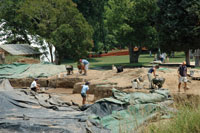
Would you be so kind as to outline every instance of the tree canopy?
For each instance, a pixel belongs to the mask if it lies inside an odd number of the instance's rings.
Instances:
[[[92,37],[93,31],[91,26],[87,22],[83,16],[78,10],[75,3],[70,0],[42,0],[26,0],[22,2],[19,2],[20,6],[13,11],[18,14],[12,17],[18,25],[16,27],[15,23],[10,23],[9,24],[10,20],[6,21],[7,25],[19,28],[19,29],[32,35],[39,36],[46,40],[51,50],[52,50],[52,45],[54,45],[56,49],[58,58],[61,59],[65,56],[66,57],[76,59],[81,57],[79,56],[86,56],[88,51],[92,48]],[[9,15],[9,7],[6,13]],[[10,0],[9,1],[14,3],[14,1]],[[23,28],[18,27],[22,26]],[[4,18],[6,17],[1,17]]]
[[[106,37],[104,22],[104,15],[105,11],[104,8],[107,3],[108,0],[74,0],[75,3],[77,3],[77,7],[79,10],[84,16],[88,22],[93,28],[94,32],[93,36],[94,46],[93,51],[98,52],[102,52],[100,51],[106,50],[105,35]]]
[[[186,53],[190,50],[188,49],[193,49],[200,48],[200,1],[198,0],[158,0],[158,4],[159,10],[156,19],[157,30],[159,31],[160,41],[160,47],[165,51],[185,51]]]
[[[138,52],[134,52],[133,49],[135,47],[139,47],[139,50],[143,46],[147,46],[145,47],[151,46],[156,43],[157,37],[157,33],[152,23],[152,18],[156,11],[156,1],[154,0],[110,0],[108,1],[108,5],[106,8],[106,24],[108,28],[109,34],[114,35],[119,43],[129,47],[130,59],[130,63],[138,62],[139,54],[140,54],[140,50]]]
[[[9,42],[7,43],[29,43],[30,45],[30,42],[27,35],[27,31],[25,29],[23,24],[19,23],[19,21],[17,17],[19,14],[17,12],[18,8],[19,10],[21,6],[21,3],[25,0],[1,0],[0,3],[0,23],[2,23],[1,30],[5,32],[3,32],[2,31],[1,36],[5,36],[5,38],[3,38]]]

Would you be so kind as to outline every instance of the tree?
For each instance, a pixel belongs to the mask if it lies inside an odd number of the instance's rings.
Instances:
[[[29,43],[30,45],[30,40],[28,38],[27,33],[23,26],[18,21],[17,17],[18,15],[17,10],[20,8],[21,4],[24,0],[1,0],[0,3],[0,17],[1,29],[1,36],[2,36],[6,37],[2,39],[7,40],[8,43]]]
[[[108,2],[108,6],[106,6],[106,19],[105,21],[108,28],[109,34],[110,34],[114,35],[117,41],[121,44],[128,46],[129,49],[130,63],[137,63],[138,61],[139,56],[141,52],[141,48],[144,46],[149,47],[147,46],[151,46],[155,44],[157,39],[157,33],[154,27],[153,28],[152,18],[156,11],[156,1],[154,0],[109,0]],[[138,47],[140,49],[137,51],[133,51],[134,47]]]
[[[197,48],[200,48],[200,18],[200,1],[198,0],[158,0],[158,4],[159,10],[156,18],[156,22],[157,28],[159,32],[160,44],[161,48],[166,51],[183,51],[185,52],[187,65],[190,65],[189,56],[189,49],[193,50]]]
[[[18,11],[20,15],[19,18],[26,28],[31,34],[38,35],[46,40],[49,46],[50,50],[52,50],[52,45],[54,45],[56,49],[56,56],[60,61],[66,55],[71,58],[76,59],[81,56],[85,56],[92,46],[92,29],[90,25],[86,21],[82,15],[78,11],[75,4],[70,0],[42,0],[44,1],[38,0],[26,0]],[[26,23],[22,22],[26,19]]]
[[[40,45],[44,56],[50,61],[47,55],[48,55],[48,51],[46,45],[44,45],[44,41],[40,36],[36,35],[31,35],[29,31],[28,33],[27,27],[25,27],[28,22],[27,19],[24,19],[22,23],[22,20],[18,18],[20,17],[19,11],[24,1],[25,0],[3,0],[1,1],[0,2],[0,22],[1,26],[0,27],[1,32],[0,37],[2,42],[3,40],[5,43],[12,44],[21,44],[25,43],[32,44],[32,43]]]
[[[97,52],[101,52],[104,49],[106,52],[107,45],[105,41],[105,35],[106,37],[104,22],[104,14],[105,12],[104,7],[107,3],[108,0],[74,0],[75,3],[77,3],[77,7],[82,14],[83,14],[87,21],[93,28],[94,32],[93,36],[94,46],[93,51]]]

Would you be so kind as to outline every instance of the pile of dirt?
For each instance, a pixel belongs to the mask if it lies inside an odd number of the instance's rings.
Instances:
[[[22,58],[17,61],[17,62],[21,63],[30,64],[36,64],[40,63],[40,60],[32,58]]]

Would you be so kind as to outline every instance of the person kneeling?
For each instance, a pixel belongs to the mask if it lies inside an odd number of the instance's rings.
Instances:
[[[41,85],[37,84],[38,79],[34,79],[33,83],[32,81],[30,88],[32,88],[30,89],[36,92],[39,90],[40,90],[40,86]]]
[[[89,89],[89,85],[88,87],[89,83],[90,82],[86,82],[85,85],[84,84],[81,91],[81,95],[83,99],[82,101],[82,105],[85,105],[87,95],[86,94]]]

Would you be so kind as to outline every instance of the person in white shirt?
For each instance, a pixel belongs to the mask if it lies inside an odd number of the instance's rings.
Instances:
[[[32,88],[30,89],[36,92],[40,89],[40,85],[38,84],[37,83],[38,79],[34,79],[33,83],[32,81],[30,88]]]
[[[87,95],[86,94],[89,89],[89,85],[88,87],[89,83],[90,82],[86,82],[85,85],[84,84],[81,91],[81,95],[83,99],[82,101],[82,105],[84,105],[85,104]]]

